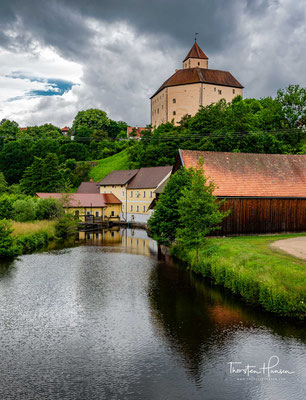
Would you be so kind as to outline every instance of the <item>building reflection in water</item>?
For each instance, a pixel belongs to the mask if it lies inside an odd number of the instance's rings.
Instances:
[[[157,255],[157,244],[149,238],[145,230],[123,229],[119,227],[113,227],[115,228],[89,232],[83,232],[81,230],[78,234],[77,240],[86,245],[97,246],[109,246],[113,248],[117,248],[121,251],[126,251],[133,254],[143,255],[148,256]]]

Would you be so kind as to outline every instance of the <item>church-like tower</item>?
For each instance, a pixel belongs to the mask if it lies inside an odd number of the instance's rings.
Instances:
[[[198,45],[196,41],[195,42],[191,49],[185,58],[183,62],[183,69],[190,68],[198,67],[201,68],[208,68],[208,58],[202,50]]]
[[[151,123],[153,127],[166,122],[174,121],[175,124],[179,123],[182,117],[187,114],[192,116],[196,114],[201,106],[206,106],[210,104],[215,103],[224,98],[227,102],[231,102],[237,95],[243,95],[243,86],[234,77],[231,73],[227,71],[208,69],[208,58],[197,43],[196,40],[183,62],[183,68],[178,70],[168,79],[167,79],[151,98]]]

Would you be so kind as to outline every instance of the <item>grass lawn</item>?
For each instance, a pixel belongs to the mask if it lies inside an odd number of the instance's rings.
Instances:
[[[98,161],[98,165],[91,168],[89,172],[89,176],[92,177],[95,182],[102,180],[106,176],[113,170],[120,170],[129,169],[129,159],[127,150],[124,150],[114,155]]]
[[[282,315],[304,318],[306,313],[305,303],[306,287],[306,262],[270,247],[271,243],[277,240],[306,235],[293,235],[250,236],[244,237],[208,238],[205,246],[200,249],[198,262],[196,258],[196,250],[185,252],[174,246],[173,254],[187,261],[193,271],[211,279],[217,284],[223,285],[249,302],[260,304],[267,310]]]
[[[52,235],[54,235],[55,231],[55,227],[56,221],[44,220],[40,221],[30,222],[13,222],[12,228],[14,229],[13,234],[13,236],[21,236],[28,235],[40,232],[46,232]]]

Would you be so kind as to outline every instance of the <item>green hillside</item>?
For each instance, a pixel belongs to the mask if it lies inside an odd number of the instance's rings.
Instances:
[[[102,180],[106,176],[113,170],[120,170],[129,169],[129,159],[127,150],[124,150],[114,155],[98,161],[98,165],[91,168],[89,172],[89,176],[92,177],[95,182]]]

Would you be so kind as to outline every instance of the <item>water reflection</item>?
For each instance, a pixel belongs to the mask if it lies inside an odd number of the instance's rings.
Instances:
[[[95,246],[110,246],[116,248],[120,251],[125,251],[134,254],[149,256],[157,254],[157,246],[155,242],[148,237],[147,233],[143,230],[125,229],[118,227],[113,227],[115,228],[89,232],[78,232],[77,243]]]

